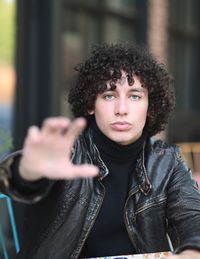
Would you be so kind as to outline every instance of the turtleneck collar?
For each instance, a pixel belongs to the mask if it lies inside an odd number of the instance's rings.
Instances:
[[[111,140],[101,132],[97,125],[95,119],[91,126],[93,134],[94,142],[96,145],[100,153],[103,160],[110,160],[110,161],[118,163],[127,162],[131,160],[135,160],[138,156],[142,149],[144,143],[147,138],[148,134],[145,130],[142,135],[138,140],[133,143],[126,145],[122,145],[115,142]]]

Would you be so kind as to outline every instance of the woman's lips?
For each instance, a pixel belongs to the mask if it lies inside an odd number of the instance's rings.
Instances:
[[[115,122],[111,124],[111,128],[114,130],[119,131],[125,131],[130,129],[131,128],[131,124],[127,122]]]

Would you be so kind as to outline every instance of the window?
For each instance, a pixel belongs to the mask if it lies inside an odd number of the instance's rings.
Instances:
[[[60,94],[61,98],[61,114],[67,114],[69,110],[67,107],[66,95],[64,93],[69,87],[70,84],[73,79],[73,69],[76,64],[80,62],[89,51],[92,44],[104,42],[129,41],[133,40],[136,41],[145,40],[142,39],[145,30],[139,30],[145,21],[145,20],[141,18],[139,10],[143,8],[143,13],[142,17],[144,16],[145,8],[142,0],[138,5],[138,1],[132,0],[125,0],[127,1],[117,0],[113,1],[109,0],[81,1],[64,0],[62,3],[63,7],[62,20],[62,32],[61,39],[62,37],[63,67],[64,84],[63,89]]]
[[[200,103],[198,97],[200,95],[199,80],[200,52],[200,34],[199,30],[200,22],[200,2],[196,0],[191,1],[187,0],[175,0],[177,1],[170,0],[170,9],[169,40],[169,64],[175,79],[175,83],[177,102],[175,114],[175,118],[171,124],[170,138],[174,141],[200,141],[200,125],[199,121],[200,109]],[[176,127],[176,131],[172,130]]]

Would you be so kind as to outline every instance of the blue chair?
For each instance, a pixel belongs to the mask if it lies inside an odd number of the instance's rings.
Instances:
[[[16,253],[18,253],[20,249],[18,236],[16,227],[14,215],[13,210],[12,203],[11,199],[7,196],[3,194],[0,194],[0,199],[5,199],[6,201],[7,206],[9,215],[9,219],[11,224],[11,226],[13,237]],[[5,241],[1,224],[0,225],[0,245],[1,245],[4,257],[4,259],[9,259],[9,258]]]

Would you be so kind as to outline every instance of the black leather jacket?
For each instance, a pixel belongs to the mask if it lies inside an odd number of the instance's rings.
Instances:
[[[134,249],[139,253],[145,253],[163,251],[168,251],[173,247],[176,253],[188,248],[200,249],[200,193],[191,177],[191,173],[180,156],[178,148],[174,146],[170,146],[160,141],[153,142],[150,140],[144,146],[142,153],[137,161],[136,169],[133,173],[126,202],[124,205],[124,219],[128,234],[133,244]],[[24,241],[18,258],[29,259],[59,259],[78,258],[85,241],[94,223],[104,199],[105,189],[101,180],[109,174],[108,170],[100,157],[97,149],[92,140],[92,136],[90,130],[78,138],[72,153],[73,162],[77,164],[84,163],[93,163],[99,166],[100,170],[99,178],[91,179],[81,179],[69,181],[58,181],[49,183],[46,189],[42,192],[36,192],[26,197],[21,193],[15,190],[10,170],[9,169],[12,162],[12,156],[2,163],[0,171],[3,184],[1,187],[3,191],[12,195],[15,199],[29,203],[36,201],[38,203],[28,204],[25,220],[24,237]]]

